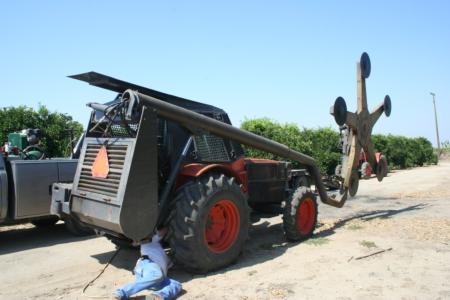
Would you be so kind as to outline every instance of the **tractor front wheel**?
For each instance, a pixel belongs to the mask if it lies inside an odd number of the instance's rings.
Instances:
[[[179,189],[175,197],[175,209],[172,213],[170,220],[169,242],[176,261],[189,271],[196,273],[205,273],[227,265],[235,261],[241,252],[248,234],[249,218],[249,212],[245,196],[235,180],[222,174],[214,173],[189,182]]]
[[[283,217],[283,224],[285,233],[288,240],[295,241],[299,241],[307,239],[312,235],[317,223],[317,217],[318,213],[317,206],[316,197],[308,187],[300,187],[287,199]]]

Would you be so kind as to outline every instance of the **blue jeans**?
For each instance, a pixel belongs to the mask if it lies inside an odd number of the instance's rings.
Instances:
[[[135,277],[135,281],[124,286],[116,290],[116,295],[122,299],[126,299],[135,294],[145,289],[151,289],[155,290],[154,293],[166,300],[174,299],[181,291],[181,285],[178,281],[165,277],[160,267],[155,263],[148,260],[139,260],[134,270]]]

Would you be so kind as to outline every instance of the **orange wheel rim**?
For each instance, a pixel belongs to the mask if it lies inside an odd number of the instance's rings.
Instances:
[[[297,210],[297,220],[296,222],[298,231],[303,235],[306,235],[310,233],[313,228],[315,219],[315,208],[314,201],[310,198],[305,198],[301,203],[299,208]]]
[[[232,201],[224,199],[219,201],[210,208],[207,218],[205,232],[205,240],[211,252],[220,253],[227,251],[235,242],[239,233],[240,223],[240,218],[238,210],[235,204]]]

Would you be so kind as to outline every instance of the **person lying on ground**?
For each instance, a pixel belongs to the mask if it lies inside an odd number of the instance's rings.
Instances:
[[[173,279],[167,277],[168,268],[172,266],[170,259],[165,252],[160,243],[160,242],[168,230],[165,228],[158,231],[152,238],[151,242],[142,243],[140,247],[141,256],[138,260],[134,269],[135,281],[117,289],[114,294],[115,299],[127,299],[133,295],[143,290],[148,289],[154,290],[145,298],[148,299],[159,299],[170,300],[176,298],[181,290],[181,283]]]

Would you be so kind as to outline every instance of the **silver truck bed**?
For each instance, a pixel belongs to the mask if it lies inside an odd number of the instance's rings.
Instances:
[[[9,207],[9,212],[8,217],[13,220],[25,219],[42,216],[50,215],[51,197],[51,190],[53,182],[70,182],[73,180],[77,164],[77,159],[50,159],[48,160],[21,160],[11,161],[11,175],[8,179],[12,178],[13,182],[9,182],[10,189],[13,193],[8,197]],[[1,203],[0,212],[4,211],[3,203]]]

